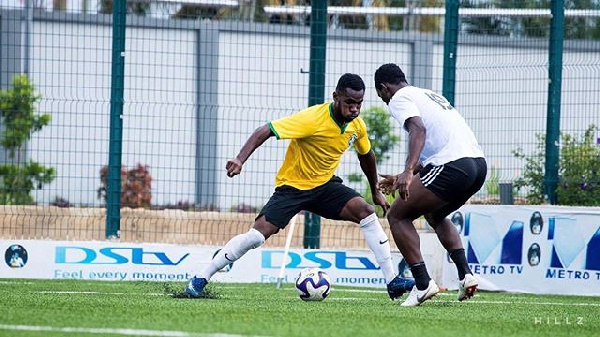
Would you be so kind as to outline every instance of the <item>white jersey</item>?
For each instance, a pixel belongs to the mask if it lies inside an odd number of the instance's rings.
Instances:
[[[411,86],[407,86],[397,91],[391,99],[388,106],[390,113],[400,124],[404,128],[406,120],[411,117],[420,116],[426,129],[426,138],[424,147],[420,155],[420,160],[423,167],[429,164],[440,165],[462,158],[474,158],[485,157],[472,131],[464,119],[452,105],[441,95],[429,90]]]

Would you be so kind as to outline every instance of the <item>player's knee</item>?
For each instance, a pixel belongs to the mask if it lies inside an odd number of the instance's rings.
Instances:
[[[425,214],[424,217],[428,224],[434,229],[438,228],[437,227],[444,219],[443,217],[441,218],[432,213],[428,213],[430,214]]]
[[[386,216],[387,219],[390,224],[397,222],[401,220],[400,211],[399,213],[397,207],[393,207],[396,205],[393,205],[389,210]]]
[[[358,218],[360,219],[364,219],[374,213],[375,213],[375,208],[371,205],[365,202],[358,208]]]
[[[434,217],[430,214],[425,214],[424,217],[426,221],[431,227],[435,229],[437,223],[434,219]]]
[[[278,227],[271,223],[267,221],[264,215],[262,216],[256,220],[252,228],[261,234],[265,240],[269,238],[271,236],[278,233],[280,229]]]

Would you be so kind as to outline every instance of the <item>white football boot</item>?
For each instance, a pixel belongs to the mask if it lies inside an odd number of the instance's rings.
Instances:
[[[458,295],[458,300],[461,301],[471,298],[478,289],[478,282],[476,278],[471,274],[466,274],[464,280],[459,280]]]
[[[402,306],[407,307],[418,306],[427,300],[435,296],[439,293],[439,288],[433,279],[430,279],[428,287],[424,290],[418,290],[416,284],[412,289],[408,297],[401,305]]]

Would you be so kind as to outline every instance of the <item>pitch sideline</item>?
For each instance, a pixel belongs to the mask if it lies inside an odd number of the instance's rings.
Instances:
[[[250,335],[229,334],[221,333],[193,333],[182,331],[154,330],[134,329],[97,328],[65,327],[39,326],[31,325],[18,325],[0,324],[0,330],[21,331],[53,332],[76,333],[103,334],[111,334],[129,336],[150,336],[173,337],[250,337]],[[251,336],[255,337],[259,336]]]

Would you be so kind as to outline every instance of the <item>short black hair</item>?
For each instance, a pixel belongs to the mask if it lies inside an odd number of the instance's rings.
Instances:
[[[349,73],[345,73],[347,74],[342,75],[338,81],[336,88],[336,90],[341,92],[346,90],[344,89],[350,88],[357,91],[365,90],[365,83],[359,75]]]
[[[375,82],[375,88],[379,88],[382,83],[399,84],[403,82],[407,83],[406,77],[404,73],[397,64],[389,63],[381,66],[376,70],[374,78]]]

